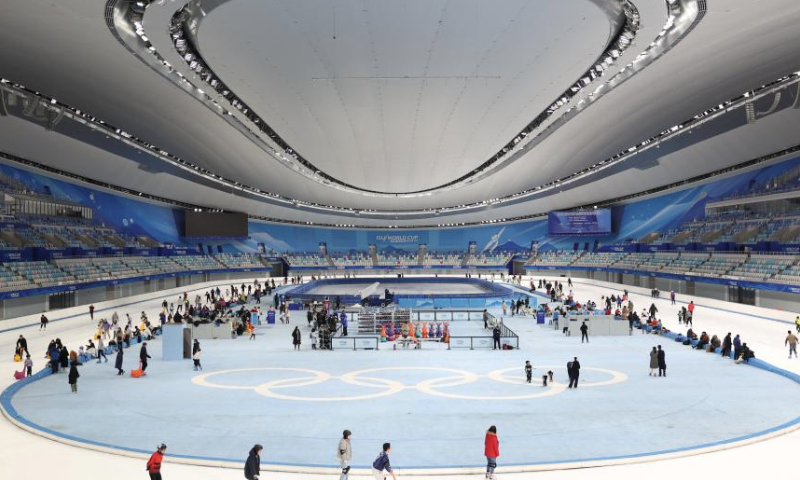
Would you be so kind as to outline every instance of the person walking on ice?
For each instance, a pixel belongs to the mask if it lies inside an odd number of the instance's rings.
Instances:
[[[390,474],[394,480],[397,480],[397,476],[391,467],[390,460],[388,455],[391,451],[391,444],[387,442],[383,444],[383,449],[372,465],[372,473],[375,480],[385,480],[386,476],[386,473]]]
[[[351,467],[350,464],[352,457],[352,449],[350,437],[352,433],[348,430],[343,430],[343,437],[339,442],[336,455],[340,462],[341,469],[340,480],[348,480],[348,475]]]
[[[296,326],[292,333],[293,342],[294,350],[300,350],[301,342],[301,333],[299,329],[300,328]]]
[[[77,393],[77,385],[78,379],[80,376],[77,366],[83,365],[78,360],[76,352],[72,351],[69,356],[70,364],[68,375],[68,382],[70,386],[72,393]]]
[[[657,348],[653,347],[650,353],[650,360],[649,365],[650,369],[649,376],[655,376],[656,372],[658,368],[658,355]]]
[[[589,343],[588,330],[588,324],[587,326],[585,322],[583,322],[580,328],[581,334],[581,343],[584,343],[584,339],[587,343]]]
[[[575,359],[567,364],[567,369],[570,382],[568,388],[578,388],[580,368],[580,364],[576,356]]]
[[[202,366],[200,362],[201,354],[201,350],[198,346],[193,354],[192,359],[193,357],[194,369],[195,371],[199,370],[202,371]]]
[[[785,340],[785,346],[788,345],[789,347],[789,359],[791,359],[793,352],[796,358],[798,358],[797,353],[797,348],[798,338],[791,331],[787,331],[788,334]]]
[[[532,366],[530,362],[531,361],[526,361],[524,369],[525,371],[526,377],[526,381],[529,385],[532,381]]]
[[[140,361],[142,373],[144,374],[148,365],[148,364],[147,360],[151,358],[148,353],[147,350],[147,342],[144,342],[140,350]]]
[[[665,352],[659,344],[657,353],[659,373],[658,376],[661,377],[661,376],[666,377],[666,369]]]
[[[487,431],[485,437],[485,455],[487,460],[487,464],[485,478],[489,480],[493,480],[496,478],[494,472],[497,466],[496,460],[500,456],[499,445],[499,440],[497,436],[497,431],[496,426],[492,425]]]

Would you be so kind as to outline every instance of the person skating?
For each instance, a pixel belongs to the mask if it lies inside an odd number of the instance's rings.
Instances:
[[[123,374],[125,373],[123,369],[122,370],[123,362],[123,350],[120,345],[120,348],[118,349],[117,354],[115,360],[115,367],[118,371],[118,376]]]
[[[489,327],[488,323],[489,321],[489,315],[487,309],[484,309],[482,315],[483,320],[484,324],[484,329],[488,329]]]
[[[103,336],[101,333],[98,337],[96,349],[97,353],[97,364],[101,363],[101,356],[107,364],[108,360],[105,352],[105,348]]]
[[[741,340],[738,334],[734,337],[733,341],[734,355],[734,360],[738,359],[740,355],[741,351],[741,347],[742,345]]]
[[[32,372],[33,362],[32,362],[30,354],[27,354],[23,365],[25,369],[26,373],[26,377],[30,377],[32,376]]]
[[[76,359],[77,355],[70,355],[75,358],[70,359],[70,364],[68,376],[68,382],[70,386],[72,393],[77,393],[77,383],[80,376],[77,367],[83,365]],[[73,354],[76,352],[72,352]]]
[[[666,369],[665,352],[659,344],[658,347],[658,359],[659,377],[666,377]]]
[[[499,439],[498,439],[496,426],[492,425],[487,431],[485,437],[485,451],[484,453],[487,460],[486,474],[485,479],[494,480],[495,478],[494,472],[497,466],[496,460],[500,456],[499,445]]]
[[[789,347],[789,359],[791,359],[794,352],[795,358],[797,358],[797,347],[798,339],[790,330],[786,333],[788,334],[785,340],[785,346],[788,345]]]
[[[166,451],[167,447],[164,443],[158,446],[156,451],[152,454],[148,461],[146,465],[146,469],[149,474],[151,480],[162,480],[161,471],[161,467],[163,460],[164,455]]]
[[[800,316],[797,316],[796,321],[795,319],[796,331],[798,333],[800,333]]]
[[[568,362],[567,367],[570,382],[568,388],[578,388],[580,368],[580,364],[577,358],[578,357],[574,357],[574,361]]]
[[[500,341],[501,335],[501,331],[499,325],[495,325],[493,329],[493,350],[500,349],[501,349],[501,345]]]
[[[350,441],[351,432],[348,430],[344,430],[343,437],[338,444],[336,455],[340,462],[341,469],[340,480],[348,480],[348,476],[351,466],[352,452],[351,439]]]
[[[301,342],[301,333],[299,329],[300,328],[296,326],[292,333],[293,344],[294,350],[300,350]]]
[[[259,480],[260,472],[260,451],[264,450],[260,444],[256,444],[250,450],[245,464],[244,475],[247,480]]]
[[[139,356],[140,358],[141,368],[143,375],[146,370],[148,364],[147,360],[151,358],[148,354],[147,351],[147,342],[144,342],[141,347]]]
[[[46,332],[47,325],[49,321],[47,317],[46,317],[43,313],[40,318],[40,331],[43,330],[45,330]],[[800,329],[798,330],[799,332],[800,330]]]
[[[93,304],[92,303],[89,307],[90,319],[93,320],[94,320],[94,314],[95,308]]]
[[[524,369],[526,376],[526,382],[530,384],[532,381],[532,366],[530,362],[531,361],[526,361]]]
[[[650,353],[650,360],[649,365],[650,369],[649,376],[655,376],[657,370],[659,365],[658,360],[658,355],[657,348],[653,347]]]
[[[383,444],[382,452],[380,453],[372,465],[372,471],[373,477],[377,480],[384,480],[386,477],[386,473],[390,473],[394,480],[397,480],[397,476],[391,467],[390,460],[388,455],[391,451],[391,444],[387,442]]]
[[[588,324],[587,326],[585,322],[583,322],[580,328],[581,334],[581,343],[584,343],[584,339],[585,340],[587,344],[589,342],[588,333]]]

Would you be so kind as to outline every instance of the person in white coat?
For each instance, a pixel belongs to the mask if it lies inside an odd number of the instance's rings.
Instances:
[[[351,467],[350,464],[352,457],[352,449],[350,437],[352,433],[348,430],[344,430],[343,436],[338,445],[336,455],[339,460],[342,469],[340,477],[340,480],[348,480],[348,475]]]

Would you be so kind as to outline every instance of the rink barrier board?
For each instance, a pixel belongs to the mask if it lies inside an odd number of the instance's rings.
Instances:
[[[525,268],[527,275],[532,276],[532,272],[565,271],[586,271],[618,273],[649,277],[688,281],[712,284],[772,291],[788,293],[800,294],[800,286],[777,283],[763,282],[758,282],[701,276],[686,274],[677,274],[662,272],[656,272],[644,270],[621,269],[610,267],[586,267],[570,266],[566,265],[562,266],[538,266],[526,265]]]

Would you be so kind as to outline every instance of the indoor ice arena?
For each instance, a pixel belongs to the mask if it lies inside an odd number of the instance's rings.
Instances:
[[[396,480],[403,478],[454,480],[571,480],[778,479],[796,477],[800,425],[800,1],[787,0],[0,0],[0,479],[119,480]]]

